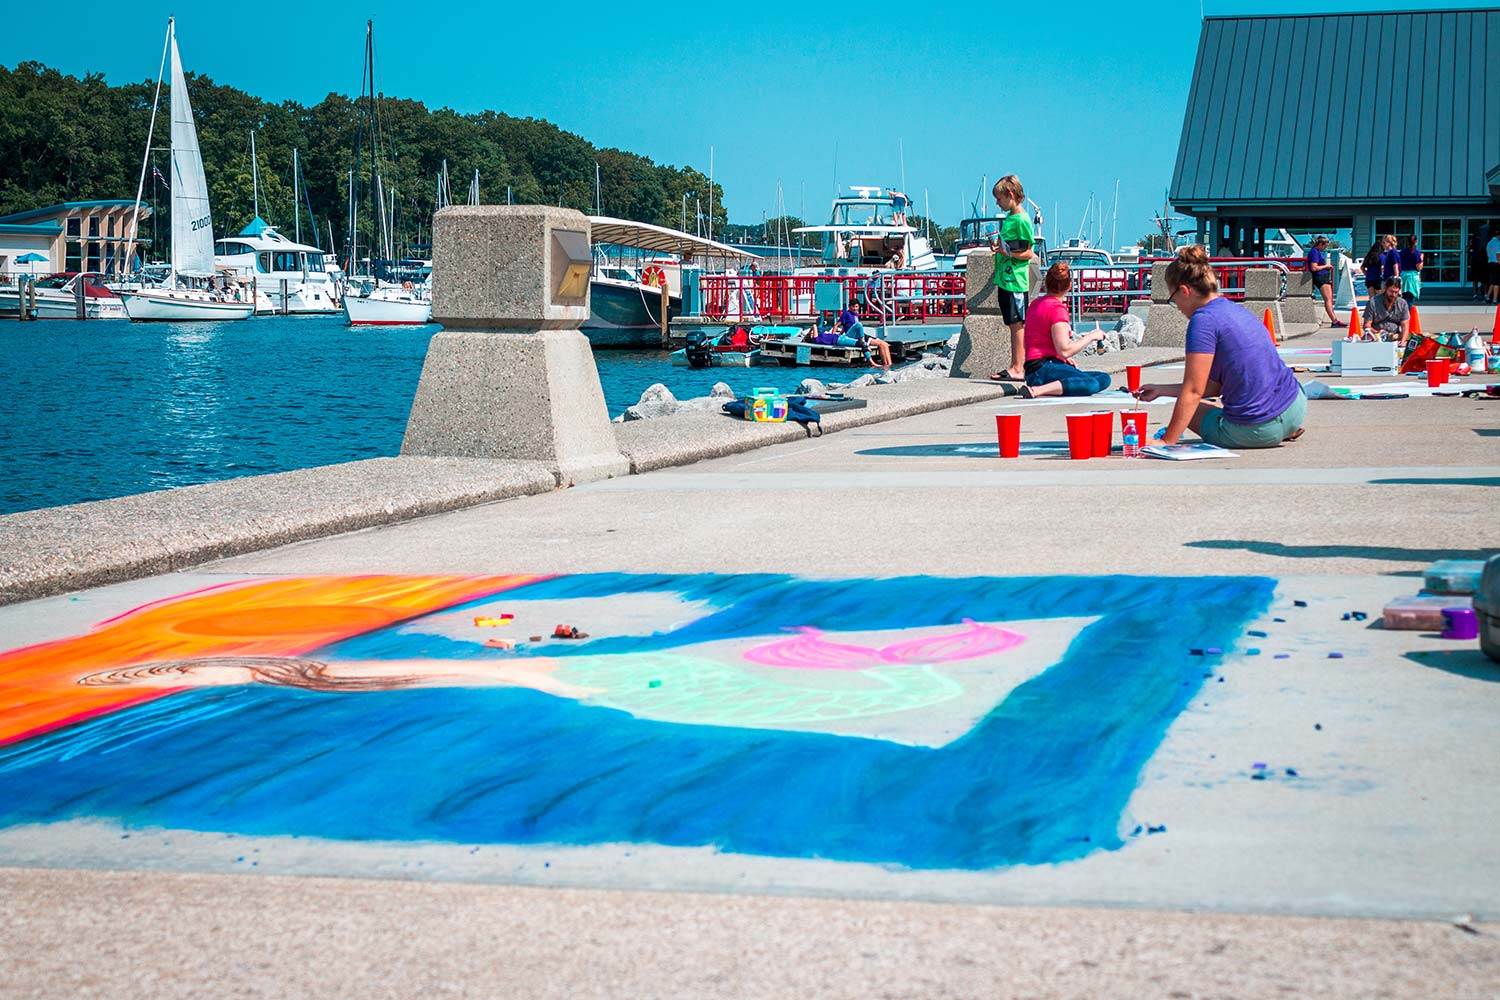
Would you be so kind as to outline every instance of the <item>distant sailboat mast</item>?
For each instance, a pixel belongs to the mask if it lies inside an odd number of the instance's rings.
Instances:
[[[250,153],[252,164],[252,178],[254,213],[255,218],[260,218],[258,199],[259,192],[258,187],[258,158],[256,152],[255,133],[253,129],[250,133]]]
[[[173,34],[173,19],[169,18],[167,34],[164,44],[152,111],[148,127],[148,134],[135,202],[133,207],[131,233],[127,252],[134,256],[138,235],[139,213],[147,167],[150,163],[154,125],[158,108],[162,81],[165,70],[167,57]]]

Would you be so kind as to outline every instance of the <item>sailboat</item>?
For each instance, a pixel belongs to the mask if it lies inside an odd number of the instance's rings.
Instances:
[[[201,153],[175,35],[175,19],[169,17],[163,63],[170,56],[171,218],[170,272],[162,286],[121,293],[127,315],[134,321],[244,320],[254,315],[255,305],[249,290],[233,284],[223,291],[212,288],[215,270],[211,215]],[[160,70],[136,202],[132,241],[137,230],[140,205],[163,77]]]

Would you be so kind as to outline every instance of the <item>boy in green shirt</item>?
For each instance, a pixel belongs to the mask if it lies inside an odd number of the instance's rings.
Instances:
[[[991,377],[999,381],[1024,381],[1024,324],[1029,301],[1030,279],[1030,265],[1035,255],[1032,249],[1035,239],[1032,221],[1024,210],[1025,194],[1020,179],[1015,174],[1003,176],[994,186],[993,195],[998,206],[1007,213],[994,248],[994,284],[999,287],[998,297],[1003,320],[1010,329],[1012,357],[1010,366]]]

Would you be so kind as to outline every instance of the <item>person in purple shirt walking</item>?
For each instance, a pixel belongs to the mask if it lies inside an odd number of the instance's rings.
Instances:
[[[1172,302],[1190,320],[1186,336],[1186,369],[1183,383],[1143,385],[1136,396],[1144,402],[1171,395],[1177,398],[1173,413],[1159,440],[1174,445],[1189,428],[1210,444],[1233,448],[1269,448],[1300,437],[1307,407],[1304,391],[1278,353],[1263,326],[1245,308],[1222,297],[1206,251],[1200,245],[1181,248],[1165,275]],[[1222,406],[1203,401],[1210,397],[1220,397]]]

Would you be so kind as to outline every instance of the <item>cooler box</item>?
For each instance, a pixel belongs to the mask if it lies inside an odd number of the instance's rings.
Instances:
[[[1332,342],[1331,371],[1346,376],[1360,376],[1389,375],[1397,372],[1399,361],[1397,355],[1399,345],[1394,342],[1372,342],[1337,340]]]
[[[1487,567],[1483,560],[1440,560],[1431,565],[1424,573],[1424,590],[1436,594],[1474,594],[1479,589],[1482,575]]]

